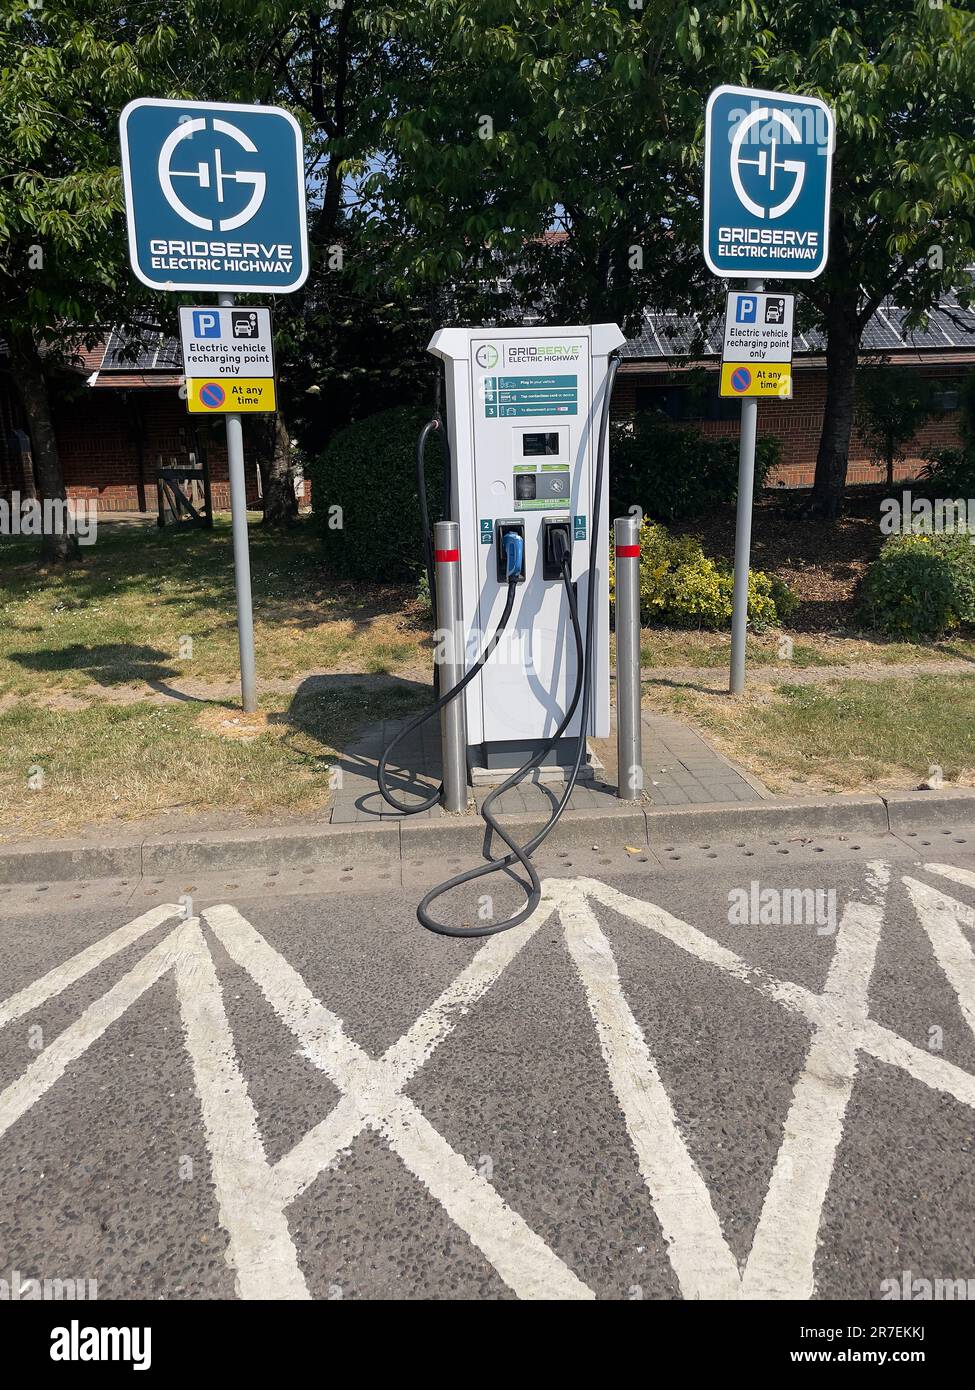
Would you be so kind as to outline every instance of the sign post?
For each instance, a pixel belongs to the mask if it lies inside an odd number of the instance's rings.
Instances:
[[[300,288],[308,274],[308,261],[303,152],[301,129],[291,114],[277,107],[149,99],[131,101],[120,116],[120,135],[131,266],[139,281],[162,292],[209,291],[219,296],[214,325],[189,325],[180,312],[188,411],[192,413],[222,413],[226,421],[243,710],[256,711],[256,680],[242,424],[242,413],[274,412],[276,405],[268,310],[247,308],[248,323],[224,333],[238,293],[290,293]],[[208,367],[205,338],[219,335],[232,346]],[[266,319],[266,351],[255,344]]]
[[[744,690],[748,589],[758,403],[759,395],[791,398],[791,309],[789,305],[788,372],[758,364],[781,363],[782,336],[767,315],[768,300],[788,297],[764,295],[764,279],[812,279],[824,271],[828,253],[830,177],[835,128],[832,110],[817,98],[722,85],[710,94],[706,114],[703,252],[709,269],[719,277],[747,279],[747,295],[731,294],[729,303],[754,298],[756,324],[759,302],[762,307],[762,334],[748,334],[746,317],[733,346],[774,355],[729,357],[729,325],[727,321],[720,394],[742,396],[733,597],[732,642],[729,688],[734,695]],[[780,356],[774,356],[777,338]]]

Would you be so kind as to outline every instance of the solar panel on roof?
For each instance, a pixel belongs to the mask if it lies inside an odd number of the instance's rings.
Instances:
[[[122,370],[127,371],[182,370],[181,352],[177,340],[156,330],[123,330],[113,329],[109,335],[101,367],[101,371]]]
[[[903,341],[899,333],[877,316],[873,317],[865,327],[861,339],[861,349],[868,350],[893,350],[903,346]]]
[[[942,295],[940,306],[931,312],[928,328],[909,329],[904,327],[907,311],[887,301],[868,323],[861,338],[861,350],[868,352],[886,352],[914,348],[933,350],[955,347],[975,347],[975,309],[961,308],[956,295]],[[641,334],[627,343],[624,356],[649,359],[693,355],[719,355],[722,338],[722,319],[699,319],[675,313],[646,314],[646,326]],[[795,351],[816,354],[825,352],[826,336],[819,329],[809,329],[795,337]]]

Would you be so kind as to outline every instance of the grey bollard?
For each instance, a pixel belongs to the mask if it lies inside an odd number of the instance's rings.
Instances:
[[[641,700],[640,557],[639,517],[628,516],[616,519],[614,524],[615,564],[616,694],[617,712],[618,798],[625,801],[641,800],[643,787]]]
[[[460,571],[459,526],[457,522],[443,521],[435,524],[435,573],[438,629],[437,638],[440,651],[440,691],[444,693],[460,681],[465,673],[465,660]],[[449,812],[466,812],[468,797],[466,709],[465,695],[461,693],[440,711],[443,772],[442,806]]]

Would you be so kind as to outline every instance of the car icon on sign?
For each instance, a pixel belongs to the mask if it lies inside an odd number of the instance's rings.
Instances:
[[[785,300],[781,297],[774,297],[768,299],[766,303],[765,316],[765,322],[768,324],[783,324],[785,316]]]

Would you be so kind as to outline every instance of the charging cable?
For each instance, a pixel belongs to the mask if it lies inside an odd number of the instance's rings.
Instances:
[[[621,359],[613,355],[608,364],[598,436],[588,571],[589,620],[583,641],[576,592],[571,578],[569,545],[563,532],[555,531],[552,537],[553,555],[559,565],[566,593],[577,656],[575,685],[572,698],[556,731],[540,745],[535,754],[486,797],[480,810],[490,836],[493,832],[508,848],[508,853],[444,881],[429,891],[417,906],[417,917],[423,926],[438,934],[459,937],[484,937],[513,928],[533,914],[541,901],[541,883],[530,857],[560,821],[578,779],[585,751],[591,696],[591,674],[593,669],[598,546],[601,520],[601,499],[611,397]],[[561,796],[544,827],[522,846],[498,822],[492,810],[496,800],[540,766],[571,723],[581,698],[580,736],[575,759]],[[385,801],[403,814],[417,814],[440,802],[443,784],[427,799],[410,805],[397,801],[388,787],[386,767],[394,747],[459,695],[481,670],[497,646],[510,619],[524,556],[522,536],[510,531],[502,539],[508,589],[505,606],[499,624],[480,657],[460,681],[402,729],[387,747],[378,764],[378,784]],[[429,914],[430,904],[451,890],[499,870],[508,872],[526,893],[526,905],[512,917],[496,923],[473,926],[456,926],[438,921]],[[420,496],[425,546],[430,549],[430,531],[425,496]],[[440,425],[426,425],[418,446],[418,483],[422,478],[422,453],[428,432]],[[511,869],[518,863],[528,876],[527,884]]]

